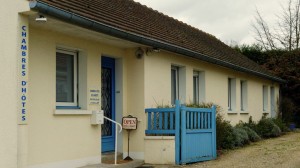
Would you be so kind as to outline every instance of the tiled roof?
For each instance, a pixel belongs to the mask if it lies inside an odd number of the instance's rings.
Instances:
[[[104,24],[117,28],[124,31],[136,34],[149,38],[161,41],[165,43],[173,45],[193,51],[213,58],[225,62],[269,76],[274,76],[254,62],[249,59],[245,56],[237,52],[226,45],[215,37],[211,35],[161,13],[131,0],[38,0],[38,2],[42,2],[54,7],[61,9]]]

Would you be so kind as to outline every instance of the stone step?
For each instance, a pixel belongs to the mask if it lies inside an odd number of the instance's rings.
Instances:
[[[103,164],[105,163],[100,164],[92,165],[81,167],[82,168],[135,168],[143,165],[144,163],[144,161],[142,160],[135,160],[129,161],[119,160],[117,165],[111,164]]]
[[[115,153],[113,152],[109,152],[107,153],[102,153],[102,163],[110,163],[108,164],[114,163],[115,155]],[[117,160],[123,160],[123,153],[119,153],[118,151],[117,156]]]

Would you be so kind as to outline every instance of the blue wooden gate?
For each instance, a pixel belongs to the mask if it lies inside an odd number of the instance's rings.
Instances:
[[[150,108],[145,110],[147,114],[148,122],[148,129],[144,132],[148,135],[175,135],[175,158],[176,164],[183,164],[202,161],[216,159],[216,109],[214,105],[212,108],[191,108],[183,106],[180,106],[180,102],[176,101],[175,107],[171,108]]]
[[[202,161],[216,159],[216,134],[215,111],[215,105],[211,108],[193,108],[181,107],[181,119],[180,152],[180,163],[182,164]]]

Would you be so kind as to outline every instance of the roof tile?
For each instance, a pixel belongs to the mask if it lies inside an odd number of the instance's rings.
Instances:
[[[270,73],[248,58],[232,49],[214,36],[204,32],[187,24],[170,17],[139,3],[135,2],[132,0],[59,0],[38,0],[50,5],[85,17],[120,29],[164,42],[194,51],[238,66],[269,75]]]

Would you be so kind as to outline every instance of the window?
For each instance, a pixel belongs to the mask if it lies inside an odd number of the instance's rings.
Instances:
[[[194,71],[193,74],[193,94],[194,104],[198,104],[199,102],[199,77],[200,79],[199,75],[199,71]]]
[[[271,94],[270,92],[270,98],[271,112],[271,117],[276,117],[276,113],[275,108],[276,108],[275,101],[275,89],[276,88],[272,87],[270,89]]]
[[[175,100],[178,100],[179,98],[179,68],[175,66],[172,66],[171,69],[171,104],[175,104]]]
[[[233,78],[228,78],[228,110],[231,111],[235,110],[236,100],[236,84],[235,84],[236,82],[234,81],[237,81]]]
[[[61,50],[57,50],[56,55],[56,106],[71,106],[76,107],[78,106],[77,99],[77,53],[75,52],[65,51]]]
[[[263,111],[267,111],[268,109],[268,86],[264,85],[263,88]]]
[[[241,108],[241,111],[243,111],[247,110],[247,82],[242,80],[240,82],[240,90],[241,88],[240,93],[241,94],[240,96],[241,102],[241,106],[240,104]]]

